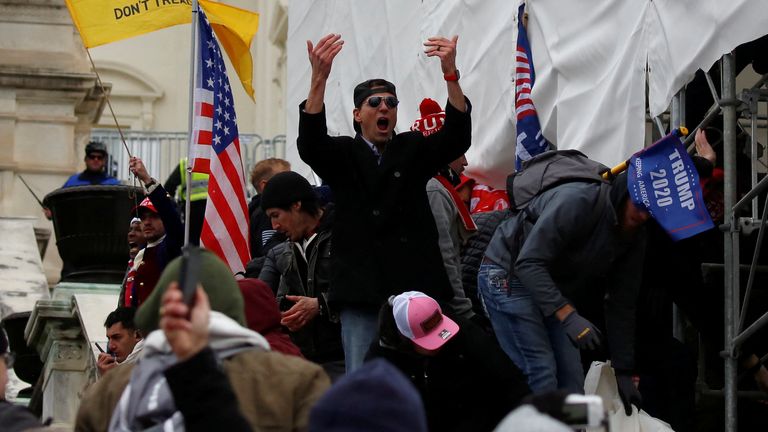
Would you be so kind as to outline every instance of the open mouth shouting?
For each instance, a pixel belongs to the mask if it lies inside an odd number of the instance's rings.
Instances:
[[[390,121],[387,117],[381,117],[377,118],[377,127],[380,132],[388,132]]]

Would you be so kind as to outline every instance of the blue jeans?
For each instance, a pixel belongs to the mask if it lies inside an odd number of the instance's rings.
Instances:
[[[376,338],[378,333],[378,313],[364,309],[352,308],[341,308],[340,315],[342,340],[345,358],[346,372],[349,373],[358,369],[363,363],[366,355],[371,345]]]
[[[502,348],[527,377],[529,386],[535,394],[560,389],[564,389],[570,392],[583,393],[584,374],[579,351],[572,343],[555,316],[544,317],[529,292],[516,277],[508,277],[508,272],[496,264],[484,262],[479,269],[478,278],[478,289],[483,298],[493,328]]]

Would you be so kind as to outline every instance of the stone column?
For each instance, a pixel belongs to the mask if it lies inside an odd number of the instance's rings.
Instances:
[[[95,366],[98,353],[94,341],[106,346],[106,332],[103,323],[108,313],[116,307],[120,285],[77,283],[61,283],[54,289],[52,299],[38,301],[30,317],[25,330],[25,337],[29,346],[36,349],[44,365],[40,379],[35,386],[30,402],[30,408],[35,411],[41,411],[41,419],[53,418],[54,424],[69,427],[73,426],[81,398],[87,387],[97,379]]]
[[[50,223],[43,218],[38,203],[16,177],[21,174],[40,199],[47,193],[61,186],[67,177],[82,168],[83,150],[90,134],[91,125],[100,117],[105,100],[103,92],[98,88],[79,35],[74,28],[63,0],[0,0],[0,78],[0,216],[33,216],[37,218],[36,227],[51,229]],[[61,264],[55,248],[49,248],[44,264],[49,282],[56,282]]]

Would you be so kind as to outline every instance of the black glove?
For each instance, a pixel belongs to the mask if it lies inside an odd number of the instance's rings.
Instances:
[[[562,322],[565,331],[575,346],[581,349],[588,349],[592,350],[598,348],[601,344],[602,335],[595,325],[581,316],[576,311],[572,311]]]
[[[640,410],[642,406],[642,397],[639,391],[633,382],[632,375],[628,372],[620,371],[616,371],[616,378],[619,394],[623,404],[627,416],[631,416],[632,412],[631,404],[634,404]]]

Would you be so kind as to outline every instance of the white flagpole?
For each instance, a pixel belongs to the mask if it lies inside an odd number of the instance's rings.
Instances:
[[[188,137],[188,150],[186,168],[186,173],[179,173],[186,176],[185,197],[185,218],[184,225],[185,229],[184,238],[184,246],[189,244],[191,202],[190,198],[191,194],[191,183],[192,179],[190,153],[192,143],[194,115],[195,110],[194,95],[196,81],[197,59],[197,43],[198,21],[199,17],[198,10],[199,7],[198,0],[192,0],[192,19],[190,69],[189,102]]]

